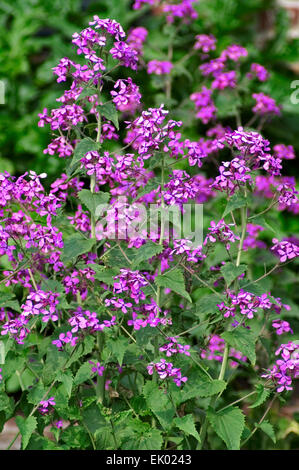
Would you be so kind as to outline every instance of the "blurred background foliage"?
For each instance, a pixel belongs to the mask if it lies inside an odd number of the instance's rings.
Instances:
[[[5,104],[0,105],[0,171],[7,170],[18,175],[29,169],[46,172],[51,176],[57,175],[64,165],[55,157],[47,157],[42,153],[49,141],[48,131],[37,127],[38,114],[45,107],[55,107],[55,101],[62,93],[63,86],[55,83],[51,68],[56,65],[61,57],[68,56],[75,59],[75,52],[70,43],[72,33],[84,28],[94,14],[117,19],[127,31],[131,26],[143,25],[151,31],[145,50],[145,60],[167,58],[167,39],[172,33],[172,27],[165,27],[165,20],[157,12],[146,9],[135,11],[131,8],[133,2],[129,0],[22,0],[1,0],[0,5],[0,79],[5,83]],[[260,89],[275,98],[285,108],[282,117],[272,121],[265,131],[274,143],[281,142],[294,145],[299,153],[299,141],[296,136],[299,123],[299,105],[291,104],[290,97],[293,91],[290,87],[291,82],[296,79],[296,62],[299,62],[298,51],[299,39],[289,39],[288,33],[290,26],[287,11],[278,6],[274,0],[248,0],[242,3],[231,0],[201,0],[196,7],[200,17],[191,25],[185,25],[175,41],[175,59],[179,60],[193,47],[195,34],[212,32],[217,38],[220,51],[234,41],[249,49],[249,60],[260,63],[271,71],[271,79]],[[194,118],[193,104],[189,100],[190,93],[200,87],[200,76],[197,70],[198,59],[194,57],[187,63],[177,64],[174,72],[175,78],[171,104],[177,117],[183,120],[190,134],[202,133],[201,125]],[[159,92],[159,76],[150,77],[143,69],[136,78],[142,92],[145,106],[152,106],[166,101],[163,92]],[[234,103],[225,101],[218,104],[222,116],[229,119]]]
[[[165,103],[171,110],[172,117],[183,120],[186,137],[196,140],[205,134],[206,128],[195,117],[194,105],[189,98],[191,93],[200,89],[202,80],[198,70],[198,57],[192,56],[187,62],[183,58],[192,50],[195,34],[212,34],[218,39],[218,51],[233,43],[241,44],[249,50],[248,62],[256,62],[265,66],[270,72],[270,80],[259,86],[259,90],[273,97],[283,108],[283,113],[264,128],[263,132],[273,145],[277,143],[292,144],[299,156],[299,104],[292,104],[290,98],[294,90],[291,86],[292,81],[299,79],[299,39],[290,37],[290,21],[287,11],[279,6],[275,0],[200,0],[196,8],[199,14],[198,19],[190,25],[183,25],[178,35],[173,25],[166,26],[164,18],[157,11],[146,8],[136,11],[132,10],[132,0],[0,0],[0,79],[5,85],[5,103],[0,105],[0,172],[6,170],[17,175],[32,169],[38,172],[47,172],[52,181],[63,170],[65,162],[56,157],[42,154],[50,141],[49,130],[37,127],[38,115],[44,108],[55,108],[56,99],[63,93],[64,84],[56,84],[51,69],[65,56],[76,59],[76,52],[71,46],[71,35],[86,27],[94,14],[115,19],[120,22],[126,31],[131,27],[144,26],[150,31],[144,50],[144,61],[167,59],[169,38],[174,35],[174,62],[172,94],[168,101],[165,95],[163,77],[149,76],[144,68],[130,75],[140,87],[145,107],[151,107]],[[295,418],[299,418],[298,407],[291,403],[281,411],[273,408],[272,421],[279,431],[279,439],[276,448],[298,448],[299,428]],[[281,272],[280,285],[271,286],[278,297],[283,286],[282,295],[287,286],[288,295],[293,301],[291,313],[294,328],[299,327],[299,305],[298,277],[295,266]],[[242,122],[246,122],[252,114],[250,110],[253,103],[244,101],[240,104],[235,96],[217,102],[222,123],[235,127],[236,106],[242,108]],[[282,237],[298,232],[298,222],[292,214],[276,212],[272,224]],[[299,176],[298,166],[293,160],[284,162],[286,175]],[[254,449],[271,447],[271,443],[262,441],[258,436],[250,442]],[[129,72],[123,68],[124,77]],[[262,265],[263,260],[256,260]]]

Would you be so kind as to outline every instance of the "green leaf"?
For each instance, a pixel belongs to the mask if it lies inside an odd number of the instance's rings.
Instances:
[[[97,404],[93,404],[83,410],[82,413],[83,422],[90,432],[93,434],[99,429],[103,426],[107,425],[106,424],[105,418],[103,416]]]
[[[245,265],[236,266],[235,264],[231,262],[227,262],[224,266],[221,267],[221,272],[228,286],[232,283],[235,279],[246,271],[247,266]]]
[[[97,94],[97,90],[95,88],[89,87],[85,87],[79,96],[76,101],[78,101],[86,97],[91,96]]]
[[[231,212],[242,207],[246,206],[248,201],[244,195],[240,193],[235,193],[229,200],[222,216],[222,218],[223,218]]]
[[[90,152],[91,151],[95,151],[99,150],[100,146],[100,145],[88,137],[83,139],[77,144],[77,145],[74,151],[73,160],[72,158],[71,167],[72,167],[80,161],[80,159],[84,157],[86,153]]]
[[[57,381],[62,383],[64,386],[67,393],[68,398],[70,398],[72,390],[73,384],[73,377],[71,372],[69,371],[64,372],[60,371],[59,372],[56,377]]]
[[[93,374],[91,368],[92,370],[92,364],[91,364],[87,361],[81,365],[78,370],[74,378],[74,385],[78,385],[84,382],[85,382],[91,378]]]
[[[52,382],[58,372],[62,369],[65,364],[67,359],[67,355],[64,351],[60,351],[53,345],[51,345],[48,351],[44,368],[42,376],[42,379],[45,385],[47,385]]]
[[[223,301],[225,300],[225,296],[219,296],[215,294],[210,294],[212,295],[205,296],[201,298],[195,303],[196,309],[195,313],[199,315],[199,316],[209,314],[215,313],[219,313],[219,308],[216,306],[219,304]]]
[[[84,189],[78,193],[78,196],[80,200],[87,208],[91,214],[95,217],[97,216],[96,212],[98,207],[99,206],[108,202],[109,198],[109,193],[102,192],[92,193],[90,190]],[[102,214],[98,214],[99,217]]]
[[[175,423],[177,427],[185,433],[194,436],[200,443],[200,438],[195,426],[193,415],[189,414],[182,417],[178,417],[174,419],[174,423]]]
[[[258,384],[256,387],[256,398],[254,402],[249,408],[255,408],[263,404],[268,397],[270,393],[270,390],[265,388],[264,387],[262,384]]]
[[[142,261],[151,259],[154,256],[162,252],[163,250],[163,246],[157,244],[151,241],[150,241],[140,247],[137,251],[137,253],[132,264],[132,269],[135,269]]]
[[[112,338],[108,340],[106,344],[108,349],[110,350],[112,354],[117,360],[120,366],[122,366],[123,359],[125,352],[128,347],[129,342],[127,337],[119,337],[117,338]]]
[[[244,328],[240,327],[231,331],[225,332],[221,335],[224,340],[232,347],[239,351],[241,351],[244,355],[248,357],[253,366],[255,365],[256,359],[255,347],[256,337],[252,332]]]
[[[152,429],[142,434],[134,434],[133,438],[128,437],[124,442],[121,447],[122,450],[160,450],[162,446],[163,441],[161,431],[156,429]]]
[[[210,380],[207,376],[203,376],[198,378],[198,391],[197,395],[200,397],[207,397],[215,395],[223,392],[223,391],[226,387],[226,382],[222,380],[214,379],[216,380]]]
[[[207,413],[207,418],[212,427],[218,436],[224,441],[226,445],[229,450],[238,450],[240,447],[240,441],[242,433],[244,428],[245,422],[245,418],[242,412],[239,408],[235,407],[230,407],[218,412],[216,412],[210,408]]]
[[[95,278],[96,279],[109,285],[114,285],[114,277],[118,275],[119,273],[119,269],[117,268],[106,268],[103,266],[94,265],[93,264],[92,269],[96,271]]]
[[[174,269],[162,275],[158,275],[155,280],[156,284],[161,287],[169,288],[186,299],[192,304],[192,299],[188,293],[185,289],[184,277],[182,273],[179,269]]]
[[[5,346],[4,341],[0,341],[0,364],[4,364],[5,362],[5,355],[6,357]]]
[[[227,91],[223,90],[223,92],[218,94],[215,99],[215,103],[217,110],[217,117],[221,119],[226,117],[235,116],[241,104],[240,98],[235,95],[234,93]]]
[[[27,396],[27,400],[28,402],[33,404],[36,405],[41,401],[46,394],[47,391],[43,384],[42,384],[40,380],[36,386],[31,388]]]
[[[152,381],[148,381],[143,388],[143,393],[145,397],[147,404],[149,408],[157,417],[161,424],[163,428],[168,429],[172,426],[172,420],[175,413],[175,410],[168,395],[164,394],[162,390],[160,390],[158,384]]]
[[[140,329],[135,332],[136,341],[138,345],[138,346],[143,347],[147,345],[155,336],[159,334],[159,330],[148,325],[145,327]]]
[[[29,418],[24,418],[21,416],[16,416],[15,420],[22,436],[22,449],[24,450],[27,446],[31,436],[37,426],[37,419],[32,416],[27,417]]]
[[[111,102],[109,102],[102,105],[97,106],[97,110],[101,113],[100,114],[113,123],[117,130],[119,130],[118,114],[115,105]]]
[[[18,301],[16,300],[14,295],[1,293],[0,306],[1,307],[6,308],[10,308],[20,313],[21,311],[20,306]]]
[[[268,422],[270,421],[265,420],[260,424],[256,424],[257,427],[261,429],[264,433],[268,435],[275,444],[276,442],[276,437],[275,432],[273,426]]]
[[[78,233],[71,236],[67,238],[68,239],[64,242],[64,246],[61,258],[64,263],[66,263],[79,256],[83,254],[91,251],[95,243],[95,239],[87,239]]]
[[[183,389],[178,388],[177,386],[170,382],[169,386],[173,399],[177,406],[186,401],[187,400],[197,397],[206,398],[223,392],[226,387],[226,382],[222,380],[214,379],[216,380],[211,379],[205,374],[201,370],[196,370],[189,376],[187,381]]]

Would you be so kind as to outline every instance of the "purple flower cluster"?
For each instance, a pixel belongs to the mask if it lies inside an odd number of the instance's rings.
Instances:
[[[138,304],[140,300],[145,300],[145,295],[141,289],[148,284],[147,280],[137,271],[133,271],[126,269],[121,269],[119,275],[114,278],[115,282],[114,281],[113,292],[117,294],[124,293],[134,300]]]
[[[255,93],[251,96],[255,99],[256,103],[256,104],[252,109],[253,112],[262,115],[273,114],[280,115],[280,109],[277,105],[274,99],[268,96],[263,93]]]
[[[166,339],[168,340],[164,345],[159,348],[159,351],[163,352],[167,355],[165,356],[170,357],[175,354],[183,354],[187,356],[190,356],[190,346],[188,345],[183,345],[179,344],[176,337],[170,337]]]
[[[275,244],[270,249],[280,258],[280,262],[283,263],[289,260],[291,260],[299,256],[299,247],[296,245],[288,241],[280,241],[279,243],[278,239],[275,238],[271,241]]]
[[[180,368],[175,368],[172,363],[168,363],[165,359],[161,359],[160,362],[154,363],[153,362],[148,365],[147,368],[149,374],[152,376],[155,370],[161,380],[164,380],[168,378],[173,378],[173,382],[179,387],[188,380],[187,377],[182,377],[181,370]]]
[[[231,317],[235,317],[236,313],[239,311],[241,315],[245,315],[248,319],[252,319],[259,309],[264,309],[268,310],[274,306],[273,302],[269,299],[269,295],[266,293],[259,296],[253,294],[240,289],[238,293],[228,292],[228,296],[230,300],[230,305],[227,305],[223,302],[218,305],[219,310],[222,312],[225,318]]]
[[[215,118],[216,114],[216,108],[213,101],[211,97],[212,93],[212,90],[209,90],[207,87],[203,86],[201,91],[193,93],[189,98],[195,103],[196,109],[196,117],[201,120],[206,125],[210,120]]]
[[[279,335],[290,332],[291,333],[293,334],[293,331],[290,326],[289,322],[279,319],[277,319],[272,322],[272,327],[276,329],[276,334]]]
[[[194,45],[194,49],[196,50],[200,50],[205,53],[207,53],[211,51],[216,49],[216,38],[212,35],[201,34],[196,36],[195,37],[196,41]]]
[[[271,379],[275,383],[277,387],[277,392],[281,393],[285,390],[293,390],[292,383],[292,378],[298,378],[299,374],[299,348],[297,343],[290,342],[286,344],[281,344],[275,353],[276,356],[280,355],[280,359],[277,360],[272,369],[268,370],[267,373],[262,375],[263,378]]]
[[[96,373],[99,376],[103,376],[103,375],[105,368],[104,366],[100,366],[102,365],[98,362],[96,362],[96,363],[90,360],[88,362],[94,366],[91,369],[92,373]]]
[[[51,411],[51,407],[55,406],[56,405],[55,398],[53,397],[51,397],[46,400],[43,400],[39,402],[40,406],[38,409],[39,412],[44,415],[45,414],[49,413]]]
[[[222,363],[223,358],[223,354],[225,347],[225,341],[219,336],[214,334],[209,338],[208,348],[201,351],[201,358],[209,360],[215,360]],[[234,348],[230,348],[229,353],[229,357],[237,359],[242,362],[246,362],[248,358],[240,352],[235,350]],[[229,361],[231,367],[234,368],[238,367],[239,363],[233,360]]]
[[[225,244],[226,249],[229,250],[230,248],[230,243],[234,243],[236,241],[240,239],[238,235],[237,237],[230,228],[230,226],[234,226],[234,224],[226,224],[222,218],[217,224],[212,220],[209,229],[208,227],[209,232],[206,237],[203,244],[204,246],[209,243],[215,243],[218,241]]]
[[[148,67],[147,70],[148,74],[164,75],[170,73],[173,67],[172,63],[168,61],[163,61],[153,60],[148,63]]]
[[[231,195],[243,185],[247,183],[252,183],[251,171],[249,167],[246,166],[246,161],[240,158],[235,158],[231,161],[227,162],[222,162],[222,164],[219,168],[220,175],[216,177],[214,182],[211,187],[220,191],[226,192],[227,194]]]
[[[126,80],[117,80],[114,86],[114,90],[110,91],[113,98],[112,100],[115,104],[118,110],[125,112],[125,111],[129,112],[134,113],[138,107],[140,103],[141,95],[139,92],[139,87],[133,83],[131,77]]]
[[[22,311],[22,315],[25,317],[38,315],[42,315],[42,320],[45,324],[50,320],[54,321],[58,321],[58,313],[56,308],[59,302],[59,294],[51,292],[46,292],[42,290],[38,290],[29,294],[25,302],[21,307]]]
[[[129,46],[137,52],[138,57],[141,57],[143,54],[143,44],[147,38],[148,32],[145,27],[137,27],[130,30],[127,37],[127,41],[126,41]]]
[[[265,67],[257,63],[252,63],[250,68],[250,72],[247,75],[248,78],[251,79],[257,78],[259,81],[263,82],[267,80],[269,76],[269,74]]]

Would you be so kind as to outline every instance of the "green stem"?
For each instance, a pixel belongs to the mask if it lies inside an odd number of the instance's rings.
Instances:
[[[241,209],[241,219],[242,229],[240,241],[238,251],[236,263],[237,268],[240,264],[243,247],[244,241],[246,235],[247,221],[247,209],[248,208],[244,207],[242,208]]]
[[[255,433],[266,417],[272,406],[277,396],[277,394],[275,394],[275,395],[269,404],[265,412],[262,417],[258,423],[257,427],[256,425],[255,427],[248,437],[241,443],[241,447],[243,447]]]

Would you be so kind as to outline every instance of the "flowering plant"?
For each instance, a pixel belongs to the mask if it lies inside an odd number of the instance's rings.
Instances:
[[[218,121],[217,102],[230,93],[238,100],[245,81],[255,84],[267,80],[268,73],[262,65],[254,63],[243,74],[243,62],[249,54],[244,47],[233,44],[219,52],[215,36],[203,34],[195,36],[193,55],[198,54],[204,84],[190,95],[190,104],[194,104],[196,118],[208,126],[205,137],[191,140],[185,132],[183,120],[173,119],[163,104],[144,110],[138,78],[139,68],[143,66],[143,48],[148,32],[140,26],[126,33],[117,21],[94,16],[88,27],[73,35],[72,42],[77,51],[78,61],[63,57],[53,71],[58,83],[67,85],[57,108],[40,112],[38,126],[49,126],[53,138],[43,153],[66,160],[65,172],[53,182],[47,182],[47,175],[30,171],[17,178],[5,172],[1,174],[1,198],[0,253],[6,265],[3,271],[0,319],[1,323],[1,419],[3,423],[15,415],[25,449],[163,449],[241,448],[258,430],[275,440],[274,428],[266,418],[275,400],[293,390],[293,381],[298,375],[298,344],[289,337],[294,332],[286,318],[291,308],[277,284],[285,266],[299,257],[299,239],[282,239],[268,220],[269,214],[284,210],[297,214],[299,205],[293,177],[282,176],[283,160],[294,158],[293,149],[282,144],[273,146],[262,134],[263,125],[282,111],[273,99],[257,89],[252,94],[252,117],[245,125],[238,106],[234,107],[235,127],[225,126]],[[160,2],[140,0],[134,3],[135,10],[147,3],[158,8],[170,26],[187,24],[197,17],[192,0]],[[157,75],[170,106],[173,83],[173,42],[169,41],[168,60],[152,60],[146,66],[147,73]],[[202,241],[195,240],[180,230],[180,219],[188,213],[188,207],[203,204],[205,209],[202,222],[198,211],[191,218],[197,235],[203,231]],[[255,410],[268,400],[266,410],[255,422],[246,417],[240,405],[247,400]],[[249,392],[241,395],[234,386],[244,374]],[[21,389],[20,399],[11,396],[9,387],[16,377]],[[201,170],[215,164],[216,175],[208,179]],[[171,209],[179,216],[169,224],[166,216]],[[44,430],[49,424],[55,440],[44,437]],[[153,207],[157,223],[152,224]]]

